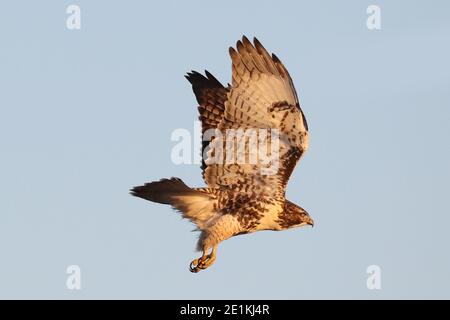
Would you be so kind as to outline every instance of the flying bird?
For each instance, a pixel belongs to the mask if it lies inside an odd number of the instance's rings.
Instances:
[[[198,272],[207,268],[214,263],[219,243],[233,236],[264,230],[273,230],[277,231],[314,224],[313,220],[304,209],[285,198],[286,186],[295,166],[308,148],[308,125],[291,78],[286,68],[275,54],[270,55],[255,37],[252,44],[245,36],[236,44],[236,48],[229,47],[232,64],[232,82],[225,87],[209,72],[205,70],[205,75],[195,71],[187,73],[186,78],[192,84],[192,88],[198,103],[199,118],[202,124],[203,141],[202,146],[202,175],[207,187],[191,188],[178,178],[163,179],[130,189],[132,195],[154,202],[170,205],[184,217],[191,220],[200,232],[197,249],[202,252],[201,257],[192,261],[189,267],[191,272]],[[276,145],[277,157],[265,158],[259,154],[255,144],[244,143],[250,139],[245,136],[229,136],[228,132],[242,132],[249,130],[266,130],[271,132],[261,144],[268,148]],[[247,159],[258,152],[258,161],[232,161],[239,152]],[[228,144],[231,140],[243,143],[244,147],[238,150],[229,147],[232,143]],[[212,131],[211,140],[205,139],[205,134]]]

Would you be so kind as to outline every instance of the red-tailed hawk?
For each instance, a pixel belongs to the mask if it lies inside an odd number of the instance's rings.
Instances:
[[[281,230],[313,224],[313,220],[305,210],[285,198],[286,185],[295,166],[308,147],[308,126],[300,105],[291,77],[282,63],[274,54],[270,55],[255,37],[253,45],[244,35],[243,40],[237,42],[236,49],[229,48],[232,64],[232,84],[225,87],[206,70],[205,75],[193,71],[185,76],[191,84],[197,100],[204,137],[202,171],[207,188],[190,188],[178,178],[164,179],[133,188],[130,194],[147,200],[170,205],[195,224],[201,233],[198,242],[198,250],[203,252],[201,257],[192,261],[189,268],[193,272],[197,272],[208,267],[215,261],[217,248],[219,243],[233,236],[263,230]],[[270,132],[260,144],[249,143],[250,137],[245,132],[260,133],[264,130]],[[262,157],[259,149],[263,144],[266,150],[276,145],[276,157]],[[245,145],[241,149],[233,148],[235,143]],[[256,162],[248,160],[257,154]],[[242,161],[235,161],[238,153],[241,157]]]

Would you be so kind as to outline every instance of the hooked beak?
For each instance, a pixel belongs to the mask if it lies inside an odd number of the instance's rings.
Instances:
[[[310,227],[314,227],[314,222],[311,218],[309,222],[308,220],[308,224],[312,226]]]

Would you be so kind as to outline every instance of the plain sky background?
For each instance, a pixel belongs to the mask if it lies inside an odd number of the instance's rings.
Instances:
[[[280,299],[339,298],[450,298],[450,146],[450,4],[446,1],[118,1],[1,1],[0,12],[0,298],[169,298],[257,298]],[[316,222],[315,227],[278,232],[262,232],[230,239],[220,245],[216,265],[196,275],[188,271],[189,262],[200,255],[194,251],[197,238],[192,225],[167,207],[129,196],[130,187],[164,177],[178,176],[191,186],[204,186],[198,165],[176,165],[171,162],[171,132],[178,127],[192,130],[197,115],[195,99],[183,75],[190,70],[209,70],[224,83],[230,82],[231,67],[227,49],[244,35],[257,36],[268,50],[277,54],[291,73],[310,127],[310,149],[292,176],[287,191],[288,197],[308,210]],[[372,3],[381,6],[382,30],[372,32],[366,28],[366,7]],[[82,291],[71,291],[66,288],[66,267],[75,264],[82,268]],[[81,6],[81,31],[66,29],[66,7],[72,3]],[[373,264],[380,265],[382,290],[367,290],[367,267]]]

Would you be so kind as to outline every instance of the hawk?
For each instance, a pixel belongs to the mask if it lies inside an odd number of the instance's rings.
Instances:
[[[236,49],[229,47],[232,64],[232,83],[225,87],[207,70],[204,75],[195,71],[190,72],[185,76],[190,83],[198,103],[199,118],[202,124],[203,139],[202,148],[202,174],[207,187],[191,188],[178,178],[163,179],[130,189],[132,195],[154,202],[170,205],[184,217],[191,220],[200,232],[197,248],[203,255],[190,263],[190,272],[199,272],[215,262],[218,244],[232,236],[264,230],[273,230],[277,231],[314,224],[313,220],[304,209],[285,198],[286,185],[297,163],[308,148],[308,125],[302,110],[291,78],[286,68],[275,54],[270,55],[255,37],[252,44],[245,36],[237,42]],[[250,138],[246,136],[227,135],[232,130],[243,133],[247,130],[259,130],[276,131],[279,135],[272,135],[260,144],[266,147],[277,145],[277,157],[263,162],[258,155],[256,162],[244,161],[230,161],[239,152],[246,159],[257,153],[256,144],[244,143]],[[242,149],[228,148],[238,140],[245,145]],[[277,162],[276,170],[263,171]],[[218,154],[222,154],[222,161],[212,161],[217,159]],[[209,132],[210,140],[204,138]]]

